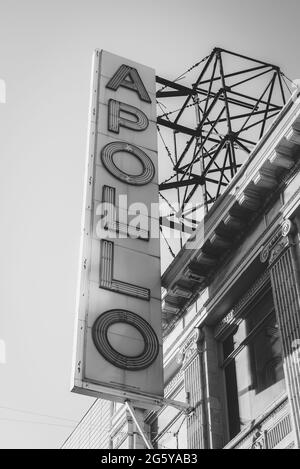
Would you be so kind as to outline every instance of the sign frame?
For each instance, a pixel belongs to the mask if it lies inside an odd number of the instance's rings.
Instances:
[[[100,65],[102,54],[110,54],[98,49],[94,51],[91,81],[91,90],[89,110],[88,137],[87,152],[84,183],[84,196],[82,216],[82,229],[80,247],[78,284],[76,309],[77,314],[74,338],[73,365],[71,391],[77,393],[124,403],[129,400],[136,406],[147,409],[161,405],[163,398],[163,374],[162,341],[159,345],[161,366],[161,393],[154,393],[136,390],[126,386],[122,386],[87,379],[85,373],[88,324],[89,281],[90,269],[89,261],[92,255],[92,235],[94,219],[93,192],[96,158],[97,158],[98,140],[102,137],[98,133],[98,118],[100,102],[99,97],[101,91],[100,86]],[[140,133],[148,127],[138,115],[138,121],[129,132],[136,131]],[[140,99],[147,103],[150,99],[146,90],[141,87],[139,91]],[[117,89],[118,85],[112,78],[105,88]],[[103,149],[109,145],[101,145],[102,158],[106,157],[109,165],[109,155],[103,155]],[[151,165],[147,164],[150,169],[147,174],[148,180],[151,176]],[[119,57],[120,61],[133,62],[123,58]],[[110,131],[116,132],[116,128],[111,125]],[[111,99],[112,104],[117,108],[116,101]],[[146,159],[147,155],[141,155],[147,163]],[[142,183],[147,184],[146,178]],[[129,108],[131,103],[126,103]],[[130,92],[138,91],[134,89]],[[107,124],[110,125],[110,119]]]

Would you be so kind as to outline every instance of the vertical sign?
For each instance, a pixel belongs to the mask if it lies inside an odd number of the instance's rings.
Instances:
[[[77,316],[77,324],[72,391],[119,401],[130,399],[142,407],[150,406],[163,397],[163,381],[159,228],[155,80],[155,70],[104,51],[95,51],[93,64],[88,149],[80,269]]]

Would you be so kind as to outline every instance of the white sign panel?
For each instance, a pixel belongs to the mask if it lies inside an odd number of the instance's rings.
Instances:
[[[160,260],[159,231],[155,76],[155,70],[104,51],[96,51],[94,55],[86,183],[78,301],[78,312],[74,366],[73,391],[98,397],[123,401],[129,398],[145,408],[163,397],[163,371],[162,354]]]

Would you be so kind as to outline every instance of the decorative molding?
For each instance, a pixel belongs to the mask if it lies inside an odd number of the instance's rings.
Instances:
[[[191,297],[193,294],[194,293],[181,285],[177,283],[177,284],[174,285],[171,291],[171,293],[178,296],[182,298],[191,298]]]
[[[256,211],[261,203],[261,199],[259,196],[258,192],[254,189],[250,187],[246,187],[242,193],[237,197],[237,200],[240,206],[254,212]]]
[[[273,248],[280,239],[281,239],[282,235],[281,230],[279,229],[277,229],[275,233],[273,235],[268,241],[262,248],[260,255],[260,260],[262,263],[266,263],[268,260],[270,256],[270,253]]]
[[[295,232],[295,227],[291,220],[288,219],[284,221],[281,226],[282,232],[282,236],[284,237]]]
[[[285,250],[290,244],[289,238],[287,237],[282,237],[273,248],[270,254],[269,259],[269,265],[272,265],[279,257]]]
[[[188,307],[192,305],[197,299],[202,291],[206,288],[210,281],[218,271],[218,269],[214,269],[214,270],[205,276],[202,283],[199,282],[199,287],[200,291],[196,290],[192,298],[180,308],[177,314],[166,326],[165,324],[163,331],[165,337],[173,329],[184,314]],[[237,272],[251,254],[256,246],[259,245],[266,236],[265,232],[258,237],[255,244],[255,247],[251,246],[250,248],[234,267],[234,270],[231,271],[228,276],[225,276],[223,281],[219,285],[218,291],[221,291],[229,281],[233,274]],[[221,261],[225,262],[229,254],[227,253],[221,257]],[[243,242],[244,238],[241,236],[237,241]],[[208,299],[204,306],[207,306],[209,301]],[[192,260],[193,264],[196,263]],[[234,246],[237,247],[237,244]],[[253,260],[253,254],[252,257]]]
[[[258,187],[262,187],[264,189],[272,189],[277,186],[277,181],[274,174],[274,171],[266,168],[262,168],[257,172],[253,179],[254,184]]]
[[[269,241],[265,246],[264,245],[260,254],[260,259],[263,264],[269,261],[270,266],[283,252],[290,244],[289,235],[294,232],[295,228],[291,220],[287,219],[282,222],[281,227]]]
[[[202,273],[191,263],[185,269],[183,273],[185,278],[190,281],[195,282],[199,284],[203,284],[206,279],[205,275]]]
[[[174,305],[170,303],[165,300],[162,301],[162,306],[163,314],[166,315],[168,314],[176,316],[180,310],[180,308],[178,305]]]
[[[204,334],[203,330],[199,328],[195,328],[191,335],[188,337],[180,350],[177,355],[177,363],[182,365],[184,368],[190,360],[195,354],[195,353],[200,351],[200,344],[203,342],[204,338]]]
[[[285,205],[285,207],[284,212],[289,214],[286,216],[291,216],[291,213],[293,213],[295,207],[298,207],[300,198],[300,188],[298,188],[289,198]],[[290,179],[291,181],[293,177],[296,177],[296,170],[292,175],[288,175],[290,176]],[[299,171],[300,169],[300,159],[297,165],[297,170]]]
[[[261,426],[259,425],[255,431],[253,435],[251,447],[251,449],[266,449],[266,432],[265,432],[261,430]]]

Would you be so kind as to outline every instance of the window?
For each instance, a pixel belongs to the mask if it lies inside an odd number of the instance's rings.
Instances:
[[[238,320],[223,343],[223,364],[225,376],[228,414],[230,440],[238,433],[266,410],[266,409],[285,389],[283,370],[281,341],[270,290],[243,318]]]

